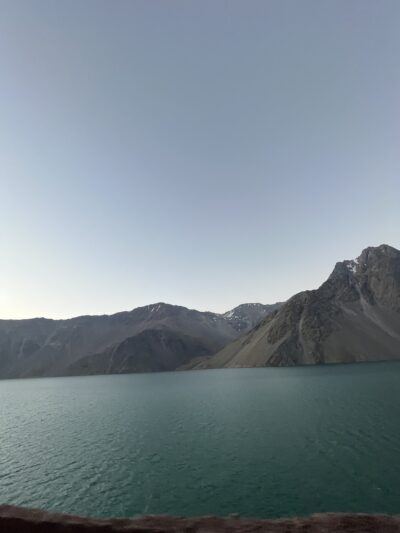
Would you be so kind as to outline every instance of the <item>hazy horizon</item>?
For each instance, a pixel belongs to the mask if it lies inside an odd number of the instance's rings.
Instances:
[[[67,318],[80,315],[114,313],[162,301],[200,310],[223,312],[245,302],[275,303],[303,290],[316,288],[328,277],[336,262],[358,256],[364,248],[385,243],[400,249],[400,155],[398,143],[400,136],[400,3],[393,0],[337,0],[331,3],[318,0],[225,1],[93,0],[64,2],[0,0],[0,178],[4,197],[0,217],[0,318]]]
[[[242,304],[262,304],[266,305],[284,302],[297,294],[298,293],[294,293],[285,298],[280,300],[270,301],[245,301],[239,302],[231,307],[232,308],[214,310],[207,308],[198,308],[188,305],[184,305],[179,302],[165,301],[156,301],[144,303],[134,307],[115,310],[108,312],[85,313],[81,313],[74,315],[53,317],[55,316],[39,316],[39,315],[28,317],[0,317],[0,320],[36,319],[41,318],[57,320],[66,320],[78,317],[79,316],[96,316],[117,314],[121,312],[129,312],[139,307],[144,307],[154,305],[163,304],[187,307],[188,309],[192,309],[203,312],[212,312],[222,314]],[[300,292],[318,288],[320,284],[314,287],[307,287],[297,292]],[[330,273],[329,272],[321,283],[323,283],[328,277]],[[345,258],[342,260],[349,259],[355,259],[356,255],[354,258]],[[384,245],[389,243],[380,243]]]

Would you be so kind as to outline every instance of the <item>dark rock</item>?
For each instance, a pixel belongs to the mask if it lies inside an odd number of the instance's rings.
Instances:
[[[158,303],[108,316],[83,316],[65,320],[50,320],[42,318],[29,320],[0,320],[0,378],[70,375],[173,370],[186,364],[192,359],[211,355],[255,325],[278,305],[244,304],[225,314],[198,311],[162,303]]]
[[[277,311],[269,315],[253,329],[198,366],[203,368],[269,366],[287,366],[301,364],[316,364],[392,360],[400,359],[400,251],[385,244],[375,248],[366,248],[356,260],[338,262],[328,280],[315,290],[301,292],[290,299]]]
[[[338,514],[334,513],[318,514],[303,518],[298,518],[274,520],[258,520],[240,519],[235,517],[221,518],[216,517],[180,518],[165,516],[145,516],[132,519],[93,519],[4,505],[0,509],[0,533],[109,533],[146,532],[151,533],[196,532],[200,533],[241,532],[297,533],[301,532],[316,533],[373,533],[400,533],[400,516],[358,514]]]

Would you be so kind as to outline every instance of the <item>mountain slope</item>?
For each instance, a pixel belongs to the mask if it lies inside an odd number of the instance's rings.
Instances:
[[[42,318],[29,320],[0,320],[0,378],[13,377],[46,376],[64,375],[77,372],[77,368],[82,368],[82,373],[98,373],[101,357],[106,358],[123,342],[147,330],[153,331],[147,337],[154,336],[152,347],[146,353],[156,360],[163,355],[166,357],[165,347],[161,342],[158,330],[172,331],[176,343],[178,334],[182,336],[181,340],[187,351],[185,358],[179,358],[179,364],[183,364],[191,357],[215,353],[227,343],[237,338],[241,331],[250,329],[267,314],[272,306],[264,306],[260,304],[246,304],[239,306],[240,312],[221,314],[191,310],[184,307],[160,303],[134,309],[129,312],[123,312],[112,315],[78,317],[67,320],[51,320]],[[74,365],[81,359],[95,354],[99,357],[86,360],[86,366]],[[141,338],[135,343],[131,340],[129,346],[137,346]],[[175,344],[178,354],[182,349]],[[94,365],[93,369],[88,365],[91,360]],[[170,365],[168,369],[177,368]],[[149,361],[149,369],[153,365]]]
[[[249,330],[255,326],[268,314],[281,307],[282,303],[279,302],[271,305],[265,305],[258,303],[254,303],[242,304],[222,315],[227,322],[239,333],[242,333]]]
[[[329,279],[316,290],[302,292],[294,296],[279,309],[267,317],[249,332],[224,348],[213,357],[197,362],[196,368],[283,366],[302,364],[333,363],[400,359],[400,252],[387,245],[365,249],[356,260],[337,263]]]
[[[209,354],[209,348],[203,341],[171,330],[155,330],[149,329],[126,339],[115,346],[111,347],[100,353],[87,356],[79,359],[67,369],[67,373],[73,375],[129,373],[163,371],[174,369],[188,362],[191,358],[204,356]]]

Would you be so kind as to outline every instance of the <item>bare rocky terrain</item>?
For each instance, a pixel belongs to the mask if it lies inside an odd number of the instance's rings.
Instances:
[[[212,357],[194,361],[191,366],[195,368],[282,366],[390,360],[400,359],[400,251],[387,245],[366,248],[357,259],[337,263],[331,275],[318,289],[302,292],[292,297],[280,308],[265,318],[250,331],[228,345]]]
[[[41,318],[29,320],[0,320],[0,378],[146,372],[182,369],[277,366],[374,361],[400,359],[400,252],[386,244],[365,249],[357,259],[338,262],[331,275],[318,289],[305,291],[295,295],[284,304],[243,304],[223,314],[203,312],[163,303],[159,303],[112,315],[78,317],[67,320],[52,320]]]
[[[53,320],[42,318],[26,320],[0,320],[0,378],[8,378],[138,372],[172,370],[185,364],[193,358],[213,354],[244,332],[248,331],[270,312],[280,305],[244,304],[224,314],[198,311],[163,303],[158,303],[111,315],[95,316],[82,316],[66,320]]]
[[[130,519],[92,519],[11,506],[4,505],[0,507],[0,533],[78,533],[91,532],[95,533],[150,532],[158,533],[189,532],[207,533],[234,532],[303,533],[337,533],[341,532],[356,533],[367,533],[371,532],[394,533],[400,532],[400,516],[330,513],[311,515],[310,517],[272,520],[258,520],[242,519],[234,517],[223,518],[211,517],[187,518],[163,516],[146,516]]]

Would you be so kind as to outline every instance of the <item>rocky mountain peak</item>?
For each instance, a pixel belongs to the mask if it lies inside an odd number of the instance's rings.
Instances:
[[[245,303],[247,304],[242,304],[223,314],[222,317],[238,332],[243,332],[250,329],[258,324],[267,316],[282,305],[281,303],[266,305],[259,303]]]
[[[347,299],[354,300],[361,294],[365,296],[369,302],[387,300],[387,297],[395,293],[395,300],[397,301],[400,290],[400,251],[388,245],[384,244],[376,247],[369,247],[363,250],[357,258],[350,260],[345,260],[337,263],[327,281],[323,283],[319,290],[321,290],[325,297],[334,296],[339,299],[343,296]],[[372,297],[376,293],[377,299]]]
[[[327,280],[317,289],[300,293],[288,300],[279,310],[265,318],[259,325],[215,355],[207,364],[212,367],[225,366],[284,366],[296,364],[313,364],[400,359],[400,251],[388,245],[367,248],[355,259],[338,262]]]

